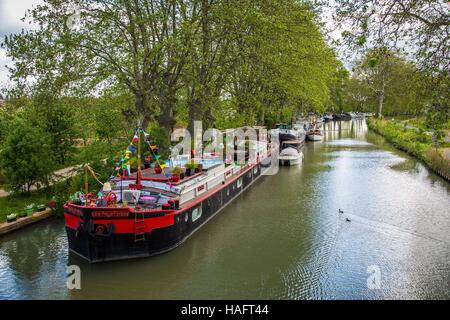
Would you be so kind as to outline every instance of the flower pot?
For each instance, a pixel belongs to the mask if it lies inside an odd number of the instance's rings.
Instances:
[[[57,204],[56,200],[50,200],[48,203],[48,207],[52,209],[56,209],[57,205]]]
[[[34,211],[33,207],[26,207],[25,211],[27,216],[32,216]]]
[[[188,178],[189,177],[192,175],[192,169],[190,168],[186,168],[185,174]]]
[[[40,212],[44,211],[46,208],[46,206],[44,205],[40,205],[37,207],[37,211]]]
[[[180,180],[183,180],[185,177],[185,173],[181,173],[180,176]]]
[[[17,217],[17,214],[13,214],[15,213],[8,215],[6,218],[6,220],[8,223],[16,221]]]
[[[160,167],[155,167],[154,170],[156,174],[161,174],[162,172],[162,168]]]
[[[171,180],[171,181],[175,183],[179,182],[180,178],[180,176],[178,175],[172,175]]]
[[[200,171],[200,170],[197,166],[195,169],[195,173],[199,173]]]

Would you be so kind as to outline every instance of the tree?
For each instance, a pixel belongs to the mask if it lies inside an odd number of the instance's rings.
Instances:
[[[73,99],[63,98],[56,98],[48,92],[35,93],[31,100],[31,105],[25,111],[27,120],[34,126],[42,128],[45,132],[49,134],[51,138],[51,147],[55,160],[59,165],[63,165],[69,160],[74,149],[73,144],[76,134],[75,126],[76,120],[74,116],[73,105]]]
[[[155,120],[160,112],[159,107],[166,107],[167,95],[173,95],[172,91],[160,90],[162,84],[169,89],[176,81],[183,63],[182,58],[186,55],[185,44],[177,41],[178,34],[184,30],[191,33],[190,28],[183,28],[183,18],[189,18],[189,1],[161,0],[117,0],[83,1],[77,0],[59,1],[45,0],[43,4],[36,7],[29,12],[28,17],[41,27],[37,30],[24,32],[5,38],[8,55],[13,58],[14,65],[11,71],[14,78],[21,83],[29,77],[37,78],[38,82],[59,83],[64,95],[72,93],[94,94],[106,87],[119,84],[124,86],[134,95],[136,114],[140,123],[146,128],[150,120]],[[79,16],[74,27],[71,23],[74,15]]]
[[[308,5],[294,1],[241,1],[240,5],[232,15],[239,21],[233,32],[237,35],[230,48],[230,53],[233,58],[233,63],[229,66],[228,79],[224,89],[235,106],[236,114],[239,118],[245,117],[247,124],[265,124],[268,119],[272,122],[284,120],[289,121],[298,110],[324,110],[329,102],[330,98],[330,84],[337,71],[338,63],[332,50],[327,44],[321,31],[316,21],[316,17],[312,9]]]
[[[449,51],[448,42],[450,31],[449,3],[445,0],[397,0],[393,1],[365,0],[338,0],[335,7],[335,19],[340,29],[344,29],[343,36],[347,43],[358,47],[362,47],[367,44],[374,47],[402,48],[414,52],[416,57],[426,69],[439,70],[449,70]]]
[[[51,146],[51,136],[41,129],[27,125],[25,121],[18,119],[15,123],[3,146],[0,155],[1,162],[7,187],[11,190],[18,191],[25,191],[30,192],[32,186],[48,185],[49,179],[54,167],[54,163]]]
[[[338,67],[335,53],[327,44],[312,6],[302,1],[236,0],[74,0],[61,1],[47,0],[30,11],[27,17],[41,27],[37,30],[24,32],[8,37],[5,42],[8,54],[14,62],[11,72],[19,87],[25,89],[24,94],[31,96],[51,91],[55,99],[74,97],[87,99],[102,95],[110,88],[120,88],[133,97],[134,110],[128,114],[136,118],[133,125],[140,124],[145,127],[154,122],[158,123],[168,134],[180,119],[193,124],[194,120],[203,120],[207,126],[214,124],[219,114],[218,109],[226,103],[240,118],[249,123],[264,123],[267,116],[280,119],[293,116],[297,110],[325,110],[330,101],[330,85]],[[81,19],[73,25],[74,15]]]
[[[368,87],[372,90],[376,97],[377,103],[377,116],[382,117],[384,99],[385,99],[386,88],[390,83],[390,74],[395,56],[394,58],[394,53],[385,48],[378,48],[368,51],[368,52],[359,65],[359,71],[367,82]]]
[[[350,78],[345,81],[344,88],[345,94],[344,98],[344,102],[345,108],[341,111],[345,111],[349,112],[351,111],[366,112],[371,111],[369,103],[371,95],[370,90],[364,80],[359,78],[357,74],[353,74]]]
[[[385,113],[392,114],[418,114],[423,113],[426,108],[431,102],[431,96],[432,90],[426,86],[429,81],[429,77],[414,64],[401,55],[386,49],[379,49],[377,50],[369,50],[365,56],[359,61],[346,88],[349,103],[359,109],[358,106],[371,106],[380,116]]]

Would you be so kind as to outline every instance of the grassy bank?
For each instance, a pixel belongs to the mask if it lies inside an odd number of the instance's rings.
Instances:
[[[6,221],[6,216],[12,213],[19,213],[24,211],[26,206],[32,204],[38,205],[43,204],[47,204],[51,197],[50,195],[40,192],[25,194],[19,194],[6,197],[0,199],[0,223]]]
[[[445,154],[450,147],[450,144],[442,139],[439,142],[439,148],[433,147],[432,135],[426,128],[422,119],[414,119],[399,121],[393,120],[373,119],[369,119],[368,125],[370,129],[385,137],[392,144],[399,149],[423,161],[427,166],[450,182],[450,159],[446,158]]]

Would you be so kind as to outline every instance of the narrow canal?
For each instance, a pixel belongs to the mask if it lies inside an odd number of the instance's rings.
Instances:
[[[263,177],[178,249],[157,257],[104,264],[90,265],[69,254],[62,220],[49,221],[0,238],[0,299],[95,299],[331,299],[403,299],[450,298],[450,184],[433,174],[417,161],[391,147],[380,137],[368,131],[364,121],[326,123],[326,138],[323,142],[306,144],[304,163],[299,167],[280,168],[279,175]],[[76,264],[81,267],[81,290],[66,290],[66,266]]]

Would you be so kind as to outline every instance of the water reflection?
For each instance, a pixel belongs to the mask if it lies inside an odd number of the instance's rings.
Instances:
[[[234,299],[318,299],[449,298],[450,251],[449,184],[427,170],[423,165],[387,144],[381,137],[368,131],[364,121],[332,122],[324,124],[325,138],[323,142],[307,143],[304,152],[304,163],[298,167],[283,167],[278,175],[261,178],[255,185],[232,203],[177,250],[154,258],[94,265],[90,265],[66,252],[67,245],[62,221],[50,221],[33,228],[29,228],[0,239],[0,298],[113,299]],[[82,270],[82,291],[68,291],[65,287],[65,269],[68,263],[80,265]],[[382,272],[382,286],[380,290],[367,289],[367,267],[377,265]]]

